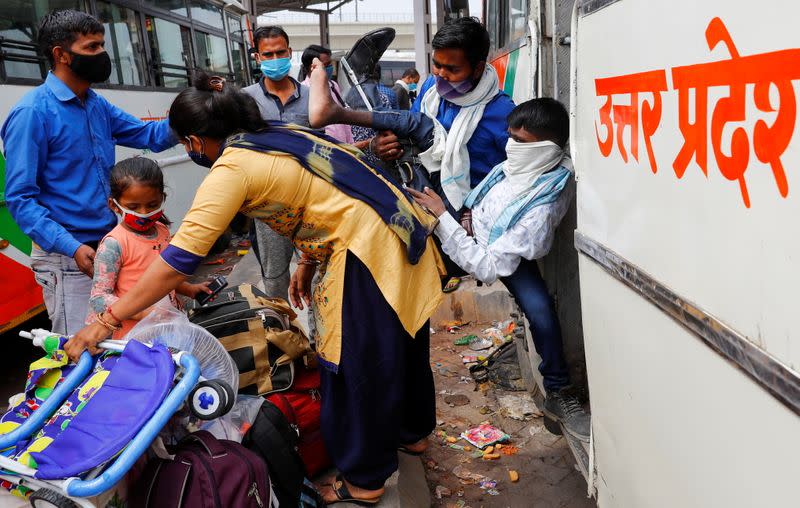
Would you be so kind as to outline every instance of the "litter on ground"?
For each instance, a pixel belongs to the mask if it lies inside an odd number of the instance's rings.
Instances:
[[[500,413],[515,420],[526,421],[538,417],[542,417],[543,414],[536,405],[531,395],[526,392],[518,392],[516,393],[506,393],[497,395],[497,399],[498,403],[501,407]]]
[[[482,449],[498,442],[506,442],[509,440],[509,436],[504,432],[496,427],[488,424],[483,424],[469,429],[463,432],[460,436],[475,446]]]

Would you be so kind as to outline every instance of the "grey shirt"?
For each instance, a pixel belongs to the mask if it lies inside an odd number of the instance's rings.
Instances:
[[[258,82],[241,90],[253,97],[258,105],[262,118],[266,120],[277,120],[296,124],[302,126],[309,127],[308,111],[309,107],[309,88],[301,84],[291,77],[289,78],[295,86],[295,91],[289,98],[286,104],[282,104],[280,98],[268,92],[263,83],[264,77]]]
[[[410,109],[410,96],[409,92],[400,82],[396,82],[392,89],[395,93],[397,97],[398,101],[398,105],[399,109],[404,110]]]

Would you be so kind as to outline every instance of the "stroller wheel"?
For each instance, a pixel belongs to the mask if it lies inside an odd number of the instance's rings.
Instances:
[[[32,493],[29,498],[30,504],[35,508],[49,508],[53,507],[60,508],[78,508],[78,505],[68,498],[54,491],[46,489],[41,489]]]
[[[189,396],[190,406],[190,410],[193,415],[202,420],[212,420],[226,413],[226,406],[231,405],[229,393],[220,382],[213,380],[206,380],[199,383],[192,391]]]
[[[236,395],[233,390],[227,382],[216,379],[215,382],[222,388],[226,395],[226,403],[223,408],[223,414],[227,414],[233,407],[236,401]]]

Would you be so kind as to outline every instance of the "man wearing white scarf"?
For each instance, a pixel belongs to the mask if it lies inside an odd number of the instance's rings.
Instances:
[[[432,41],[433,53],[433,73],[422,86],[410,111],[422,113],[434,121],[433,145],[419,156],[430,174],[435,188],[440,181],[453,212],[459,211],[469,190],[480,182],[495,166],[506,158],[505,149],[508,138],[506,118],[514,107],[510,97],[500,90],[501,84],[493,67],[487,64],[489,48],[489,34],[476,18],[459,18],[444,25],[435,35]],[[373,143],[373,149],[384,160],[398,159],[402,150],[394,133],[381,133]]]
[[[546,395],[543,411],[551,418],[563,422],[567,431],[579,439],[589,442],[590,418],[570,388],[569,372],[564,355],[560,327],[553,303],[535,261],[549,253],[557,227],[564,216],[574,195],[571,160],[563,151],[568,139],[569,117],[563,105],[553,99],[535,99],[526,102],[514,109],[508,119],[510,137],[507,144],[508,160],[500,164],[465,197],[465,206],[472,210],[470,232],[447,212],[443,200],[429,188],[424,193],[409,190],[420,204],[439,217],[440,222],[436,229],[444,253],[461,268],[483,282],[492,283],[500,279],[514,296],[531,324],[535,347],[542,359],[539,369],[543,376]]]

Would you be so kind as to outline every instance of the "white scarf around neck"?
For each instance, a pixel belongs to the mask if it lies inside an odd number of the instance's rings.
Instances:
[[[486,105],[500,92],[498,76],[493,66],[487,64],[479,82],[474,89],[460,97],[447,100],[461,107],[448,133],[436,118],[439,108],[441,98],[435,86],[431,86],[421,99],[421,112],[432,119],[434,124],[434,141],[429,149],[418,156],[429,173],[441,171],[442,188],[450,204],[457,210],[462,207],[464,199],[470,190],[470,157],[466,146],[482,117]]]

